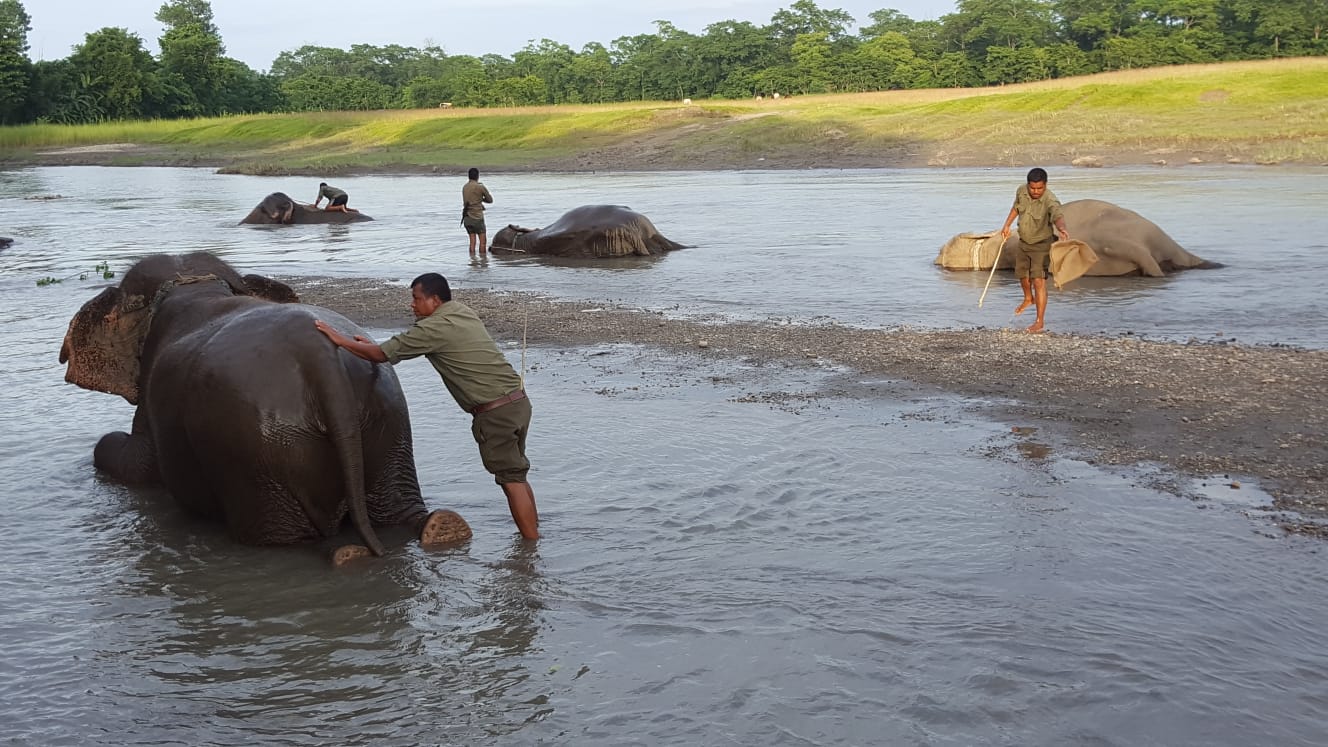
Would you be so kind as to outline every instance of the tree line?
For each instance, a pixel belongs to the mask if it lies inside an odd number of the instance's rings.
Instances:
[[[876,10],[861,24],[843,10],[819,7],[814,0],[798,0],[774,13],[767,25],[729,20],[715,22],[695,35],[658,20],[654,32],[586,44],[579,51],[549,38],[534,42],[511,55],[449,55],[439,47],[352,45],[348,50],[310,45],[280,53],[265,73],[227,56],[208,0],[166,0],[154,17],[164,26],[154,54],[128,29],[108,27],[89,32],[65,59],[33,62],[27,57],[30,20],[20,0],[0,0],[0,123],[86,123],[112,120],[197,117],[241,113],[421,108],[445,105],[483,107],[715,98],[992,85],[1173,64],[1328,54],[1328,3],[1323,0],[958,0],[955,12],[934,20],[914,20],[894,9]]]

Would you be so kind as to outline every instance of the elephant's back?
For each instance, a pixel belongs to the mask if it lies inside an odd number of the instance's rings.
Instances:
[[[650,224],[646,217],[624,206],[614,205],[587,205],[575,208],[564,213],[557,221],[541,229],[541,235],[547,236],[584,231],[592,231],[604,229],[614,229],[635,224],[639,225],[640,220]],[[651,223],[650,230],[655,229]]]

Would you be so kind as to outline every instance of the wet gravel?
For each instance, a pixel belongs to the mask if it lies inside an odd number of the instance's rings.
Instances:
[[[1328,537],[1328,477],[1328,372],[1328,352],[1278,346],[1258,347],[1210,342],[1182,343],[1050,332],[1038,334],[984,328],[935,330],[911,328],[865,329],[826,323],[680,318],[612,303],[559,300],[532,294],[466,289],[456,295],[483,318],[494,337],[547,347],[629,342],[657,350],[660,355],[726,356],[767,365],[843,367],[816,396],[887,397],[912,401],[942,391],[961,395],[967,407],[1012,423],[1015,435],[1039,430],[1056,438],[1060,450],[1094,463],[1113,465],[1162,464],[1181,477],[1199,478],[1240,489],[1242,480],[1256,479],[1273,497],[1272,518],[1288,531]],[[409,326],[408,291],[384,279],[285,278],[307,303],[328,307],[366,326],[390,328]],[[1188,480],[1161,478],[1159,486],[1186,495]],[[779,391],[761,395],[777,401]]]

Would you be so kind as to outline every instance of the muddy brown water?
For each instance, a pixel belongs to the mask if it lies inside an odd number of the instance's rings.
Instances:
[[[688,314],[837,319],[852,324],[1003,325],[1016,298],[1005,278],[978,312],[982,277],[938,272],[929,262],[950,233],[998,226],[1020,174],[1014,170],[485,176],[497,200],[489,223],[542,224],[574,204],[616,201],[647,213],[670,238],[695,246],[661,260],[592,267],[494,259],[472,267],[451,210],[460,179],[367,177],[339,180],[376,223],[346,227],[242,228],[231,225],[270,190],[312,197],[309,180],[219,176],[197,170],[66,168],[0,173],[1,232],[18,240],[0,254],[0,406],[8,436],[0,442],[0,489],[11,525],[0,548],[0,739],[17,744],[920,744],[1320,744],[1328,728],[1328,651],[1320,635],[1328,598],[1322,541],[1280,536],[1259,510],[1268,498],[1252,484],[1233,491],[1219,476],[1192,486],[1198,502],[1151,490],[1148,468],[1113,472],[1059,456],[1056,443],[1024,424],[979,419],[946,395],[911,402],[800,396],[841,372],[682,359],[624,345],[524,351],[536,416],[530,448],[546,536],[535,548],[519,543],[457,410],[426,363],[398,367],[412,410],[422,485],[431,504],[458,509],[477,530],[468,547],[428,554],[394,536],[388,559],[334,572],[314,549],[248,549],[180,514],[164,496],[104,481],[91,467],[91,449],[102,432],[128,427],[132,409],[121,400],[64,384],[57,350],[69,317],[104,281],[76,277],[104,260],[116,271],[153,250],[211,249],[249,272],[405,277],[434,268],[467,285],[621,301]],[[1241,168],[1053,173],[1053,187],[1063,199],[1092,195],[1148,211],[1189,249],[1232,268],[1154,280],[1102,281],[1053,296],[1051,324],[1181,339],[1214,336],[1325,347],[1318,283],[1328,275],[1321,173]]]

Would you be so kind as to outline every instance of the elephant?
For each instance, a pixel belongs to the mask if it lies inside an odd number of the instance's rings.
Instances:
[[[385,552],[374,528],[402,524],[417,531],[424,546],[462,542],[472,535],[467,523],[453,511],[428,511],[418,485],[407,404],[392,367],[366,362],[333,345],[313,324],[320,319],[352,334],[366,334],[344,317],[324,308],[300,303],[288,285],[257,275],[242,276],[224,261],[206,252],[152,255],[138,261],[113,285],[83,305],[70,322],[60,353],[67,383],[120,396],[136,407],[130,431],[103,435],[92,452],[95,468],[130,485],[161,486],[188,512],[223,522],[237,542],[259,545],[295,544],[335,535],[347,517],[363,542],[336,549],[334,563]]]
[[[510,225],[497,232],[489,248],[498,254],[511,253],[578,258],[604,258],[634,256],[657,256],[684,246],[663,237],[647,217],[626,207],[614,205],[590,205],[573,208],[552,224],[539,230]]]
[[[282,192],[273,192],[266,197],[239,223],[264,225],[277,224],[319,224],[369,221],[374,219],[361,212],[330,211],[317,208],[312,205],[298,202]]]
[[[1098,261],[1084,273],[1091,276],[1114,276],[1139,275],[1158,277],[1183,269],[1211,269],[1223,266],[1189,253],[1157,225],[1135,212],[1108,202],[1092,199],[1066,202],[1062,207],[1067,230],[1071,238],[1086,243],[1098,255]],[[998,270],[1012,268],[1018,243],[1017,233],[1013,232],[1003,244],[999,244],[998,234],[960,234],[950,239],[938,253],[934,263],[948,269],[975,270],[990,269],[995,258]]]

